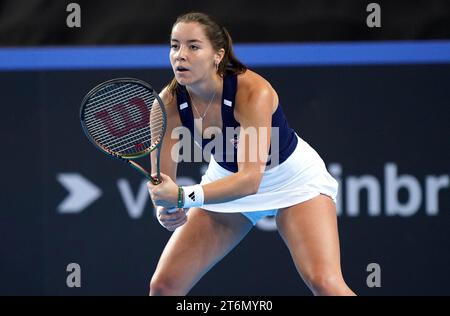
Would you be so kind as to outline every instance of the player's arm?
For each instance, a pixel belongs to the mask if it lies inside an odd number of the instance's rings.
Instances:
[[[238,172],[218,180],[202,186],[204,193],[204,204],[222,203],[257,193],[264,172],[267,160],[270,143],[273,106],[275,93],[271,87],[265,80],[258,76],[248,88],[245,99],[241,101],[238,112],[239,120],[241,127],[237,151],[238,157]],[[253,137],[248,137],[249,134],[256,134],[257,141],[249,141]]]
[[[161,148],[160,159],[160,171],[165,174],[171,177],[174,181],[176,180],[178,160],[178,151],[172,149],[179,139],[174,139],[171,137],[173,129],[181,125],[181,123],[176,106],[176,97],[172,96],[165,88],[160,94],[160,97],[164,103],[167,116],[167,123],[166,132],[164,136]],[[156,174],[156,151],[151,153],[151,166],[152,174]]]
[[[161,148],[160,159],[160,170],[162,174],[166,174],[174,181],[176,181],[179,151],[173,149],[178,140],[177,138],[172,138],[172,131],[177,127],[181,126],[181,122],[178,113],[176,101],[176,97],[172,96],[165,88],[160,94],[160,97],[165,105],[167,120],[167,125]],[[182,225],[188,220],[185,211],[181,208],[169,208],[158,206],[156,210],[156,217],[159,223],[169,231],[173,231],[178,227]],[[152,173],[156,173],[156,152],[152,152],[151,161],[151,167]]]

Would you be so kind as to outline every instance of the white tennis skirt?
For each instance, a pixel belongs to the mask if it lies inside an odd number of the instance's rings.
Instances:
[[[279,165],[265,171],[257,193],[234,200],[217,204],[204,204],[202,208],[210,211],[226,213],[243,213],[254,224],[260,219],[269,215],[275,215],[278,209],[288,207],[312,199],[320,194],[324,194],[332,198],[335,203],[338,189],[338,182],[329,174],[323,161],[317,152],[306,142],[297,135],[298,139],[298,143],[293,153],[283,162]],[[211,155],[209,166],[202,178],[201,184],[206,184],[233,174],[232,172],[225,169],[218,164]]]

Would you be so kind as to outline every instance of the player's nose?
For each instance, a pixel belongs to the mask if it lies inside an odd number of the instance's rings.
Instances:
[[[177,61],[181,61],[186,60],[187,54],[187,52],[184,46],[185,45],[181,45],[176,53],[175,57]]]

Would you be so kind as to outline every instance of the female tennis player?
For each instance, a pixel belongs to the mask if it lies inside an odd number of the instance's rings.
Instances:
[[[150,295],[186,295],[206,272],[234,248],[260,219],[269,215],[275,215],[278,229],[290,252],[299,273],[314,295],[354,295],[343,279],[340,264],[340,254],[335,203],[337,192],[337,183],[327,171],[323,161],[317,153],[290,128],[280,106],[277,93],[265,79],[242,64],[234,55],[230,34],[210,17],[201,13],[189,13],[179,17],[172,27],[170,60],[174,74],[173,80],[160,94],[167,110],[168,124],[161,151],[161,167],[162,184],[156,185],[148,184],[149,192],[153,202],[157,207],[157,216],[160,223],[170,231],[174,231],[163,252],[150,283]],[[219,145],[213,148],[208,168],[199,185],[179,187],[175,184],[178,157],[174,157],[173,146],[180,141],[171,137],[172,131],[181,127],[188,129],[191,133],[201,135],[200,145],[204,147],[214,140]],[[229,137],[226,128],[238,128],[236,137]],[[212,128],[222,132],[212,137],[207,132]]]

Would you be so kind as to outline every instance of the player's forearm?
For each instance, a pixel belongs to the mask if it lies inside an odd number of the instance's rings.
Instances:
[[[204,193],[204,204],[209,204],[222,203],[241,198],[256,193],[258,189],[260,180],[259,178],[249,173],[247,174],[243,174],[238,172],[231,175],[210,183],[202,186]]]
[[[173,160],[165,160],[161,159],[160,168],[161,173],[168,175],[174,182],[176,182],[177,172],[177,163],[172,161]],[[156,170],[156,169],[157,168],[153,169]]]
[[[178,156],[173,157],[171,149],[173,145],[173,139],[164,139],[164,145],[161,150],[160,157],[159,162],[160,160],[160,172],[169,176],[174,181],[176,181],[178,161]],[[156,162],[157,162],[156,155],[156,151],[151,152],[151,166],[152,174],[156,173],[157,169]]]

